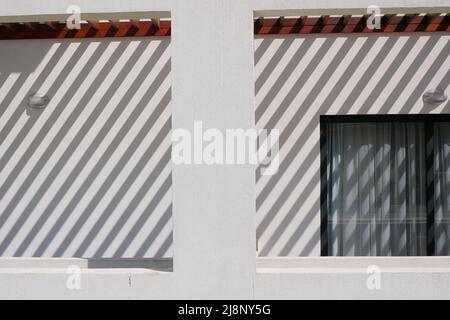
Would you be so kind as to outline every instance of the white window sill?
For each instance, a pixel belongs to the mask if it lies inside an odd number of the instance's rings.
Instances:
[[[172,272],[172,258],[130,259],[126,258],[120,259],[113,259],[63,258],[51,258],[35,257],[31,258],[23,257],[0,257],[0,273],[58,273],[62,272],[65,273],[70,266],[74,266],[79,267],[84,273],[128,273],[132,271],[134,273],[151,273],[162,272],[160,273]]]
[[[256,263],[258,273],[366,273],[370,266],[377,266],[384,272],[450,272],[450,256],[424,256],[422,257],[258,257]]]

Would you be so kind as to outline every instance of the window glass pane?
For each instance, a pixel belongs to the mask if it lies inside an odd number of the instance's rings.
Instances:
[[[424,127],[423,123],[385,122],[367,122],[362,123],[327,123],[327,184],[328,192],[327,203],[328,225],[328,254],[335,256],[415,256],[426,255],[426,205],[425,146]]]
[[[438,122],[434,124],[434,171],[435,169],[434,176],[435,190],[434,194],[435,224],[435,255],[450,255],[450,185],[450,123],[446,122]]]

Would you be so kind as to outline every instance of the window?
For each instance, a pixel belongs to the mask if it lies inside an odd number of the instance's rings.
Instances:
[[[407,256],[450,255],[450,115],[352,115],[348,116],[321,116],[321,243],[321,255],[338,256]]]

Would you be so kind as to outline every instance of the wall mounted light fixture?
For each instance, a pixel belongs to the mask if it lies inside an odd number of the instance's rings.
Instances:
[[[427,90],[423,95],[422,97],[424,102],[431,105],[435,106],[439,105],[445,101],[447,100],[447,96],[446,92],[442,89],[437,89]]]
[[[28,97],[28,106],[35,109],[41,109],[45,108],[48,103],[49,103],[50,99],[47,95],[43,94],[35,93]]]

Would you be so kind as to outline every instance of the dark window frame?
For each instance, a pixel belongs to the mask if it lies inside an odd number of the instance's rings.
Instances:
[[[327,165],[328,152],[327,143],[327,123],[374,122],[415,122],[424,124],[424,131],[426,151],[425,159],[426,171],[426,199],[427,221],[427,256],[435,256],[434,219],[434,146],[433,139],[435,122],[450,122],[450,114],[395,114],[389,115],[361,114],[359,115],[320,115],[320,187],[320,205],[321,209],[320,226],[321,256],[328,256],[328,194]]]

